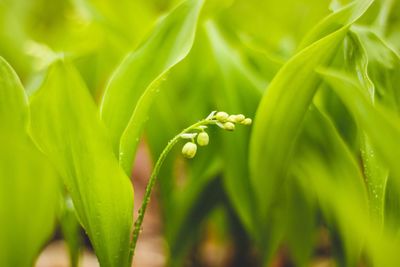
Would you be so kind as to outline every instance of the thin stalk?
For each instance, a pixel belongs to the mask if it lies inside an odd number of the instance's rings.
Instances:
[[[137,242],[141,229],[144,217],[151,195],[153,188],[155,184],[161,167],[168,154],[176,143],[181,139],[181,135],[197,129],[200,126],[214,124],[218,122],[213,118],[208,118],[201,120],[185,129],[168,142],[167,146],[164,149],[158,159],[153,170],[148,183],[146,189],[144,197],[143,202],[139,211],[138,217],[134,223],[134,227],[132,240],[130,246],[130,263],[132,263],[133,258]]]

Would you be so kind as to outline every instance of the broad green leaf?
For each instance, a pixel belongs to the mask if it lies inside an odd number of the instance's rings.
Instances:
[[[351,30],[347,35],[345,40],[344,47],[344,69],[348,72],[355,76],[364,87],[366,89],[364,94],[368,95],[373,103],[376,96],[375,86],[370,77],[368,70],[370,62],[370,58],[367,54],[365,48],[361,42],[359,35],[355,33]]]
[[[0,135],[0,218],[1,216],[0,227],[1,231],[0,238],[0,266],[19,266],[24,267],[32,266],[41,249],[52,233],[55,223],[55,218],[58,205],[60,187],[58,181],[58,175],[48,160],[35,146],[26,133],[20,132],[13,132],[9,133],[2,131]]]
[[[274,54],[278,55],[287,59],[288,57],[293,55],[298,44],[307,32],[317,23],[329,13],[328,7],[330,0],[293,0],[271,1],[248,0],[244,1],[232,1],[231,7],[221,14],[219,14],[223,23],[223,27],[241,34],[246,34],[258,40],[265,47]]]
[[[58,175],[48,160],[36,147],[26,132],[26,127],[28,123],[28,106],[24,90],[16,74],[4,59],[0,57],[0,183],[0,266],[16,266],[27,267],[32,266],[41,249],[53,231],[57,212],[60,189]]]
[[[226,111],[230,113],[242,113],[249,117],[253,117],[258,102],[261,97],[261,89],[264,84],[249,67],[240,56],[238,52],[233,49],[224,38],[218,28],[213,22],[209,21],[206,25],[206,29],[211,47],[221,75],[221,82],[220,89],[214,93],[214,97],[217,109]],[[228,134],[224,132],[220,133],[222,155],[225,163],[224,174],[224,184],[228,195],[240,218],[248,231],[254,234],[254,214],[251,209],[255,204],[253,196],[253,191],[251,187],[247,162],[242,156],[248,154],[248,142],[250,134],[249,129],[240,129],[239,125],[233,134]]]
[[[361,171],[354,157],[336,130],[333,124],[327,117],[313,106],[307,113],[303,130],[296,145],[295,156],[293,160],[295,167],[300,163],[303,167],[311,170],[314,166],[318,170],[320,164],[329,169],[330,173],[328,177],[324,176],[321,179],[330,179],[324,182],[333,184],[333,188],[340,190],[343,188],[351,194],[358,207],[367,215],[367,200],[365,187]],[[344,266],[354,266],[360,255],[362,244],[361,240],[353,237],[347,225],[337,221],[334,215],[330,222],[335,228],[339,228],[343,248],[336,249],[344,256],[341,260],[345,263]],[[318,183],[310,179],[320,179],[317,175],[312,173],[307,177],[298,177],[302,186],[308,193],[309,197],[315,195],[321,199]],[[322,202],[322,207],[323,211],[328,218],[332,210],[323,206],[327,203]],[[315,153],[316,160],[308,162],[308,153]],[[301,251],[303,247],[296,248]],[[296,250],[293,246],[291,250]]]
[[[275,189],[286,174],[287,166],[289,162],[289,157],[304,116],[318,87],[320,80],[318,76],[314,71],[318,66],[328,64],[331,59],[335,54],[338,47],[347,32],[346,27],[324,38],[302,51],[289,61],[278,73],[272,81],[264,95],[258,108],[256,115],[251,139],[250,152],[250,166],[252,182],[255,189],[257,198],[261,205],[263,216],[265,216],[267,207],[271,204],[270,200],[273,196]]]
[[[396,3],[398,6],[399,2],[395,0],[379,0],[381,1],[376,1],[380,4],[379,9],[379,13],[377,16],[373,26],[381,33],[384,34],[388,29],[388,25],[390,25],[391,13],[394,13],[396,10]]]
[[[400,115],[400,94],[398,89],[400,82],[400,57],[390,46],[387,42],[369,29],[358,27],[353,30],[358,37],[362,46],[364,47],[365,53],[368,58],[368,73],[374,84],[375,88],[375,98],[379,100],[386,106],[394,110]]]
[[[256,190],[256,195],[261,207],[262,216],[266,216],[267,209],[276,194],[275,190],[285,178],[293,147],[305,114],[321,81],[315,71],[317,67],[329,64],[343,40],[350,24],[365,12],[366,8],[362,5],[362,9],[351,9],[354,14],[351,21],[346,21],[346,25],[302,50],[283,66],[271,82],[261,101],[256,114],[251,140],[250,151],[250,168],[253,185]],[[325,33],[329,24],[322,24],[321,31]],[[332,19],[329,23],[341,25],[341,21]]]
[[[382,225],[384,221],[385,201],[385,195],[387,182],[389,174],[386,164],[383,164],[381,159],[379,155],[377,155],[376,151],[367,135],[363,131],[361,139],[361,151],[362,161],[364,169],[365,181],[367,185],[369,196],[369,201],[370,203],[369,208],[371,213],[371,217],[376,220],[378,224]]]
[[[378,101],[398,114],[400,113],[400,96],[399,92],[400,74],[400,57],[383,39],[369,29],[358,27],[353,30],[358,36],[368,58],[368,73],[373,81],[375,88],[374,100]],[[383,218],[385,203],[385,192],[387,188],[388,171],[386,166],[382,162],[378,153],[369,140],[367,141],[362,155],[365,159],[363,162],[365,166],[365,172],[368,184],[370,185],[371,207],[374,214],[377,220],[386,224],[388,220]],[[389,196],[390,202],[399,201],[399,196],[395,201],[395,190],[389,188]],[[398,213],[396,208],[392,210],[389,204],[386,210],[386,214],[393,213]],[[379,23],[383,28],[386,20],[381,17]],[[384,6],[383,10],[389,7]],[[383,16],[382,12],[380,15]]]
[[[283,237],[288,246],[290,254],[296,266],[309,266],[312,255],[315,245],[317,229],[317,209],[315,193],[309,190],[309,185],[305,185],[298,181],[297,177],[290,177],[285,185],[287,186],[287,196],[286,194],[287,201],[285,213],[285,236]]]
[[[394,177],[390,176],[387,181],[386,187],[384,207],[384,229],[393,229],[394,233],[394,237],[399,240],[400,234],[398,222],[400,217],[400,209],[399,192],[399,188],[396,181],[395,181]]]
[[[375,0],[356,0],[337,11],[328,16],[315,26],[303,39],[298,49],[301,50],[320,39],[329,34],[339,29],[345,25],[351,25],[359,18],[364,14],[374,1]]]
[[[307,147],[308,152],[301,157],[296,168],[296,173],[299,177],[303,177],[308,186],[314,190],[317,195],[325,217],[328,217],[331,223],[337,224],[343,244],[347,253],[345,262],[342,262],[340,266],[356,266],[360,261],[360,249],[363,247],[368,259],[373,262],[373,266],[396,266],[399,264],[398,250],[398,243],[394,242],[388,232],[383,235],[377,226],[371,222],[364,204],[354,192],[353,187],[348,187],[346,183],[339,182],[335,181],[339,178],[347,179],[351,176],[345,176],[347,171],[343,169],[340,177],[331,171],[336,166],[323,161],[324,155],[321,151],[315,150],[311,147]],[[335,161],[331,163],[335,164]]]
[[[398,147],[398,141],[400,137],[400,119],[390,111],[384,108],[378,102],[374,107],[364,93],[362,88],[354,79],[343,73],[331,70],[321,70],[320,72],[324,79],[343,101],[346,106],[355,118],[360,128],[364,130],[371,142],[371,143],[383,161],[389,168],[390,172],[393,173],[395,183],[400,187],[400,167],[397,160],[400,156],[400,150],[395,148]]]
[[[159,22],[153,32],[143,44],[135,51],[129,54],[113,74],[104,94],[101,109],[101,116],[110,134],[115,154],[119,156],[120,163],[126,173],[130,174],[138,143],[153,100],[159,89],[159,83],[165,78],[165,74],[175,65],[184,59],[191,49],[194,39],[199,14],[204,0],[187,0],[162,19]]]
[[[2,125],[4,129],[11,128],[7,130],[24,130],[27,124],[28,114],[28,105],[25,93],[22,85],[19,79],[14,71],[10,65],[0,56],[0,88],[1,86],[0,95],[0,120]]]
[[[308,191],[312,191],[316,194],[324,216],[330,225],[334,225],[339,230],[340,238],[346,257],[345,262],[340,262],[341,266],[355,266],[360,261],[361,249],[365,252],[369,260],[373,262],[375,266],[395,266],[399,265],[398,250],[398,243],[390,236],[392,232],[382,232],[380,227],[370,218],[367,207],[365,190],[359,166],[351,152],[335,130],[333,125],[326,117],[314,112],[313,117],[320,123],[313,123],[314,127],[305,127],[296,147],[296,157],[292,166],[293,173],[299,178],[303,185],[308,187]]]
[[[74,1],[73,3],[79,11],[84,12],[85,16],[90,18],[91,22],[95,22],[102,30],[107,35],[107,39],[124,48],[137,42],[137,37],[142,37],[147,29],[144,25],[148,25],[154,17],[154,12],[151,8],[151,4],[146,1],[140,1],[120,0],[117,5],[114,2],[101,0],[101,1],[88,0],[84,1]],[[134,12],[135,16],[132,16],[132,12]]]
[[[46,78],[40,89],[31,97],[32,134],[45,153],[52,159],[53,163],[58,169],[71,196],[79,219],[90,238],[101,265],[107,267],[127,266],[133,213],[133,191],[129,178],[125,175],[113,153],[111,143],[99,118],[97,109],[85,85],[73,67],[61,61],[57,61],[50,68]]]
[[[400,25],[400,17],[399,12],[397,12],[400,8],[400,2],[398,1],[394,1],[394,5],[392,6],[391,11],[389,18],[389,22],[386,26],[385,31],[385,35],[390,42],[390,43],[396,51],[398,53],[400,53],[400,34],[398,30],[398,29]],[[392,0],[387,0],[390,1]]]
[[[365,179],[369,195],[369,206],[373,220],[374,219],[382,225],[383,220],[385,196],[386,184],[388,176],[388,171],[386,166],[381,161],[371,143],[368,137],[362,129],[359,129],[360,135],[359,133],[361,155],[364,171]],[[369,42],[361,41],[358,34],[351,32],[349,32],[345,48],[346,57],[345,62],[348,67],[348,71],[357,78],[364,89],[364,94],[369,98],[371,103],[374,104],[377,97],[375,86],[377,79],[375,79],[373,84],[368,74],[381,68],[375,68],[373,64],[371,67],[371,60],[370,53],[368,53],[363,45],[364,42],[368,46],[372,45]]]
[[[276,54],[268,49],[265,45],[261,44],[249,36],[242,34],[239,36],[240,40],[239,44],[242,51],[245,55],[248,60],[252,63],[253,67],[257,69],[265,79],[269,82],[276,74],[279,70],[285,63],[285,59]]]

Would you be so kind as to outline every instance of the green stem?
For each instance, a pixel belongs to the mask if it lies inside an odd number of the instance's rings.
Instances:
[[[200,126],[205,125],[216,124],[216,121],[212,118],[206,118],[190,126],[182,131],[172,139],[168,143],[162,152],[157,161],[151,175],[148,183],[146,189],[144,197],[143,202],[139,211],[138,217],[135,222],[134,227],[132,240],[130,246],[130,264],[132,261],[134,254],[137,242],[141,229],[145,213],[151,196],[152,190],[156,182],[158,174],[162,165],[168,154],[176,143],[180,140],[182,134],[184,134],[194,130]]]

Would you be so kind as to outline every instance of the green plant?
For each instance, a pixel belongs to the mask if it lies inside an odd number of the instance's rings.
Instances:
[[[7,0],[0,4],[0,219],[0,266],[31,266],[59,226],[70,251],[71,265],[77,267],[82,245],[79,226],[85,230],[101,266],[130,266],[149,198],[157,178],[162,234],[167,244],[164,255],[168,266],[185,266],[186,262],[215,266],[262,266],[279,265],[309,266],[320,259],[339,266],[398,266],[400,186],[399,152],[400,70],[400,0],[283,0],[279,1],[227,0],[140,1],[47,1]],[[156,160],[141,211],[134,225],[133,203],[132,170],[141,140]],[[175,135],[210,110],[224,110],[230,113],[243,113],[255,120],[218,112]],[[215,254],[228,256],[210,263],[204,250],[218,246]],[[231,135],[203,127],[210,124],[236,132]],[[188,141],[181,147],[173,146],[181,139]],[[236,122],[254,127],[235,127]]]
[[[235,127],[235,124],[250,125],[252,122],[250,118],[246,118],[243,114],[233,115],[229,115],[225,112],[216,112],[214,111],[208,115],[205,119],[199,121],[185,129],[168,142],[168,144],[162,152],[157,160],[146,188],[143,202],[139,211],[139,215],[135,222],[132,241],[131,244],[131,252],[133,257],[136,245],[141,229],[144,217],[150,198],[153,189],[161,167],[165,160],[168,154],[176,143],[181,139],[188,139],[192,140],[184,144],[182,150],[182,154],[188,158],[193,158],[197,151],[197,146],[195,142],[196,135],[197,137],[197,145],[204,146],[208,145],[209,139],[208,135],[205,130],[208,125],[216,125],[222,129],[229,131],[233,131]]]

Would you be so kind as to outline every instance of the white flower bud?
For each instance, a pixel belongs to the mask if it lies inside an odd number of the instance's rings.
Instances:
[[[236,115],[231,115],[228,117],[228,121],[229,121],[233,123],[239,123],[245,119],[245,116],[243,114],[240,114]]]
[[[244,119],[245,121],[245,116],[243,114],[240,114],[236,115],[236,119],[235,117],[236,121],[235,122],[239,123],[243,121]]]
[[[197,137],[197,141],[198,145],[203,146],[204,146],[208,145],[209,141],[209,135],[205,132],[200,132]]]
[[[232,131],[235,129],[235,124],[231,122],[225,122],[223,125],[225,130]]]
[[[215,116],[216,119],[221,122],[226,122],[228,119],[229,115],[225,112],[218,112]]]
[[[237,121],[236,116],[237,115],[230,115],[227,120],[228,121],[234,123],[236,123],[236,119]]]
[[[195,143],[191,142],[187,142],[183,147],[182,149],[182,153],[184,157],[189,158],[189,159],[194,157],[196,155],[197,149],[197,145]]]
[[[251,125],[252,123],[252,119],[250,118],[245,118],[242,122],[241,120],[241,124],[246,125]]]

